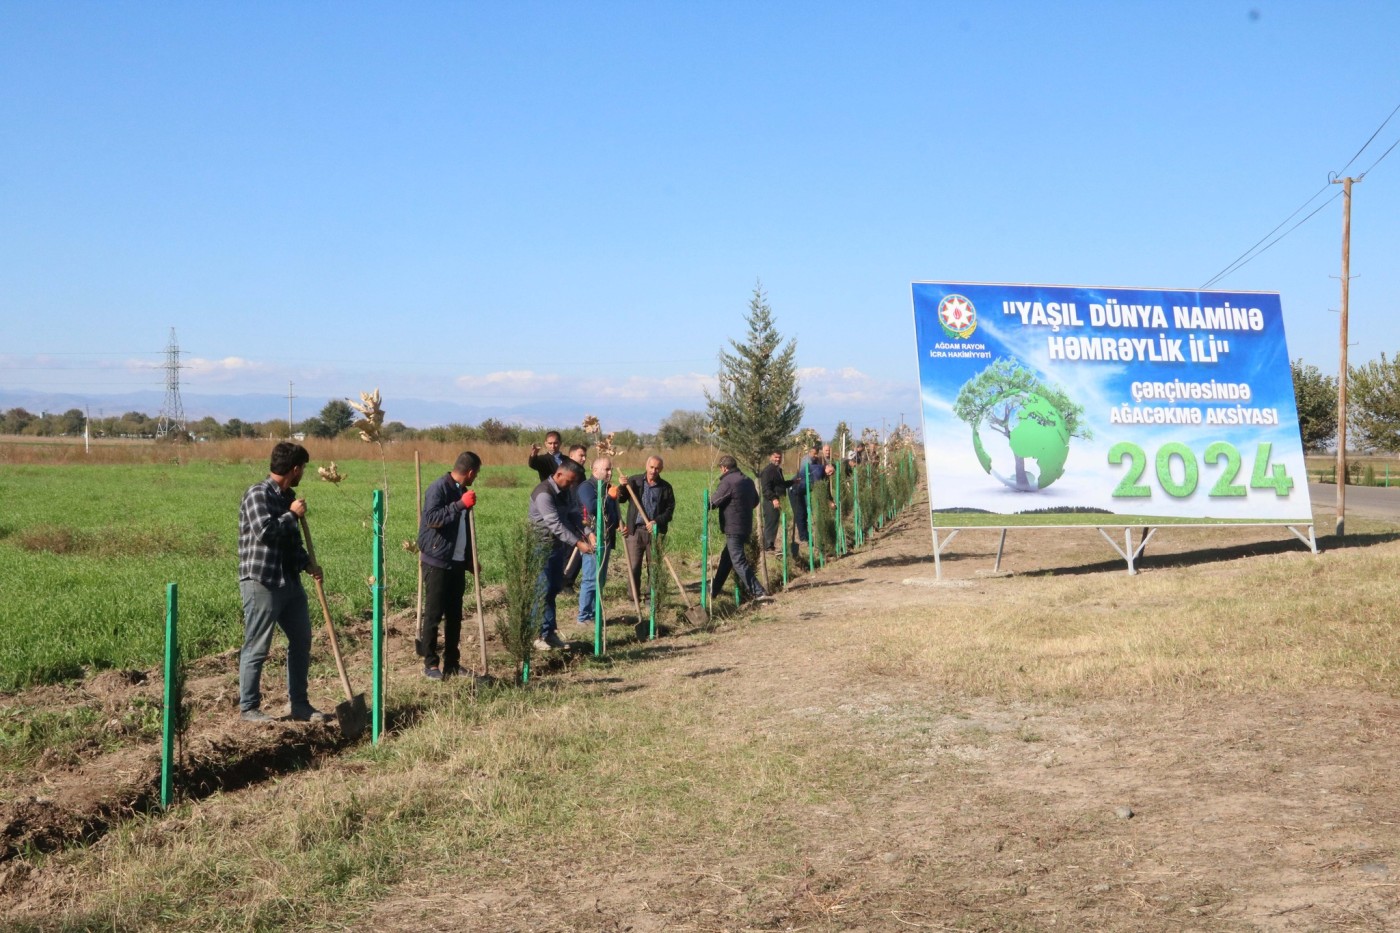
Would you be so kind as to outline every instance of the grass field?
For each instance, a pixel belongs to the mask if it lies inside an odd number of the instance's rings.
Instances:
[[[181,641],[186,656],[197,657],[240,645],[242,626],[236,575],[237,516],[243,490],[266,476],[264,450],[259,458],[188,459],[161,463],[9,465],[0,474],[0,500],[7,504],[0,526],[0,632],[0,690],[74,677],[86,667],[151,666],[161,658],[166,583],[179,584]],[[316,459],[298,491],[308,501],[308,519],[335,615],[367,616],[371,608],[372,494],[389,478],[384,560],[392,608],[414,605],[417,558],[402,546],[417,537],[414,467],[411,461],[341,460],[337,466],[346,479],[337,486],[315,479]],[[526,513],[536,474],[524,467],[486,466],[479,478],[478,526],[485,584],[501,579],[497,558],[504,534]],[[709,472],[668,470],[665,477],[675,486],[679,507],[668,538],[672,554],[698,556],[702,494]],[[423,462],[424,488],[450,467],[447,462]],[[642,458],[621,460],[631,472]]]

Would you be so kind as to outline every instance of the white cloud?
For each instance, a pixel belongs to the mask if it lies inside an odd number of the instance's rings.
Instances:
[[[864,406],[877,405],[896,405],[911,398],[916,389],[916,381],[912,377],[906,380],[894,380],[877,378],[852,367],[829,369],[821,367],[798,368],[798,375],[804,404],[829,405],[847,404]]]

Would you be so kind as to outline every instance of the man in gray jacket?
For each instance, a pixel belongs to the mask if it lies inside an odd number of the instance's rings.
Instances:
[[[719,510],[719,526],[726,539],[725,549],[721,554],[711,593],[720,593],[732,568],[751,600],[765,600],[769,598],[759,581],[745,554],[745,545],[752,534],[754,511],[760,500],[753,480],[741,472],[734,457],[726,455],[719,458],[720,479],[714,496],[711,501],[711,508]]]
[[[533,646],[538,650],[568,649],[556,630],[556,598],[563,585],[563,574],[570,552],[576,549],[581,555],[593,553],[593,546],[588,540],[570,490],[583,480],[583,469],[572,460],[565,459],[559,463],[553,475],[537,485],[530,495],[529,520],[549,551],[537,585],[537,591],[543,594],[539,636]]]

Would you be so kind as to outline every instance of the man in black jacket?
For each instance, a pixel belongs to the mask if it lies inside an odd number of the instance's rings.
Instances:
[[[763,524],[762,529],[762,547],[769,552],[775,551],[775,544],[780,524],[781,502],[791,482],[785,479],[782,464],[783,451],[773,450],[769,456],[769,462],[759,474]]]
[[[539,445],[532,443],[531,452],[526,464],[536,471],[542,483],[553,476],[558,466],[566,457],[560,452],[561,440],[561,434],[557,431],[552,430],[547,433],[545,443],[545,453],[541,453]]]
[[[675,496],[671,484],[660,477],[665,465],[661,457],[653,455],[646,462],[645,473],[623,478],[621,484],[628,488],[620,491],[619,504],[626,495],[628,503],[628,510],[621,529],[624,536],[630,571],[637,594],[643,592],[641,584],[641,570],[644,557],[649,551],[653,535],[665,535],[675,510]],[[640,501],[651,521],[647,523],[637,505]]]
[[[432,680],[469,673],[459,665],[459,649],[466,571],[474,565],[468,528],[469,514],[476,501],[476,493],[470,488],[480,469],[480,457],[468,450],[459,455],[451,471],[432,483],[425,493],[418,538],[424,597],[424,611],[416,645],[417,654],[424,658],[424,676]],[[439,658],[437,640],[440,621],[443,629],[443,654]]]
[[[719,510],[719,526],[726,539],[726,548],[721,554],[711,593],[720,593],[732,567],[741,584],[752,600],[767,600],[767,594],[748,561],[744,548],[753,531],[753,513],[759,502],[759,496],[753,480],[739,471],[736,459],[726,454],[719,458],[720,479],[715,494],[711,500],[711,508]]]

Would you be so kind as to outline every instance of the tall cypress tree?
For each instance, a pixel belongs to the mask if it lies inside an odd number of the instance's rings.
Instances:
[[[747,316],[748,336],[744,343],[729,340],[732,351],[721,350],[719,355],[718,396],[706,394],[708,414],[723,447],[751,472],[758,472],[772,450],[789,447],[804,410],[800,402],[795,360],[795,340],[783,341],[774,324],[772,312],[760,282],[755,285]]]

